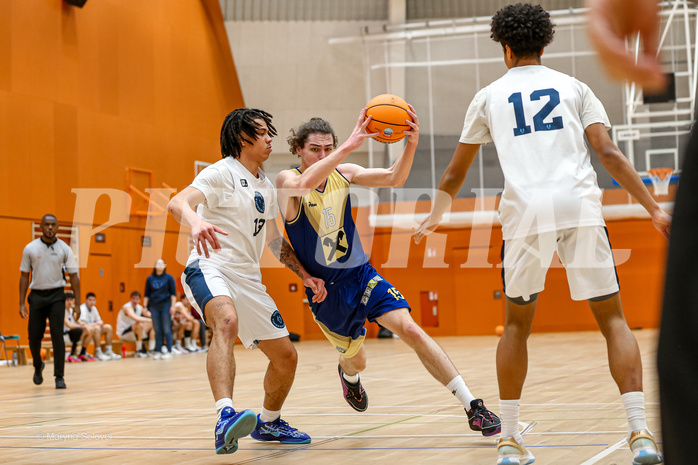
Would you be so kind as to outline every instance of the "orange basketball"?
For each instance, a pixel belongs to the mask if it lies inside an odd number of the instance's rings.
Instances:
[[[46,358],[47,352],[45,348],[41,348],[40,351],[40,356],[42,360],[45,360]]]
[[[497,336],[501,336],[503,334],[504,328],[502,325],[499,325],[495,327],[495,332]]]
[[[407,102],[401,98],[397,96],[389,94],[383,94],[375,97],[368,102],[366,116],[373,116],[367,127],[367,132],[372,133],[380,133],[372,139],[385,143],[394,143],[404,138],[403,130],[409,130],[412,128],[405,122],[412,119],[407,112],[409,109]]]

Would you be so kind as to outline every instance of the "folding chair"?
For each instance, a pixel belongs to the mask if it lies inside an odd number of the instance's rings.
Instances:
[[[17,343],[17,355],[19,358],[20,352],[20,335],[10,335],[4,336],[0,333],[0,342],[2,342],[3,349],[7,366],[10,367],[11,363],[8,358],[7,354],[6,341],[13,340]]]

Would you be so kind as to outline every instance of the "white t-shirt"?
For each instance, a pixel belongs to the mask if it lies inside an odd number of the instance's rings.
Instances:
[[[73,309],[67,309],[67,307],[65,311],[66,313],[66,318],[69,322],[74,323],[75,323],[73,316]],[[67,327],[69,326],[64,325],[64,332],[67,333],[71,328]]]
[[[117,321],[116,328],[117,335],[121,336],[124,330],[133,325],[136,321],[128,316],[122,307],[119,312],[117,317]],[[143,308],[141,305],[137,305],[134,309],[131,302],[127,302],[124,306],[129,306],[133,311],[135,315],[140,316],[142,315]]]
[[[85,323],[89,324],[95,323],[102,320],[96,307],[92,306],[89,310],[85,302],[80,307],[81,313],[80,317],[80,321],[87,322]]]
[[[588,86],[574,78],[541,65],[513,67],[504,76],[478,92],[468,108],[460,142],[470,144],[494,142],[505,179],[505,186],[499,208],[499,214],[504,240],[550,231],[583,226],[604,226],[601,208],[601,193],[584,138],[584,131],[590,124],[599,123],[610,129],[610,123],[603,106]]]
[[[267,221],[273,221],[279,212],[276,191],[273,185],[262,171],[258,170],[259,178],[247,170],[236,158],[227,157],[203,169],[190,185],[201,191],[205,197],[205,201],[197,207],[197,214],[206,221],[226,231],[228,235],[218,234],[218,239],[222,249],[218,252],[213,252],[209,245],[210,259],[206,259],[205,254],[198,255],[196,248],[192,249],[187,265],[197,260],[211,261],[242,276],[261,281],[259,265],[265,243],[266,230],[265,225]]]

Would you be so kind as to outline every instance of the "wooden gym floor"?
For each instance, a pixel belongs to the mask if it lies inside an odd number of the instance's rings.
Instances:
[[[67,391],[55,391],[51,364],[46,365],[43,386],[32,385],[33,367],[0,367],[0,462],[7,463],[173,463],[239,464],[252,463],[354,464],[358,463],[407,464],[423,463],[496,464],[494,440],[469,431],[466,416],[454,397],[427,373],[416,357],[400,340],[366,340],[370,361],[362,380],[371,401],[366,413],[355,412],[343,401],[338,377],[336,351],[325,341],[298,342],[299,362],[295,383],[281,416],[313,437],[312,445],[294,446],[259,443],[249,438],[241,439],[239,451],[232,455],[216,456],[213,449],[214,407],[205,372],[205,354],[180,355],[171,360],[134,359],[66,365]],[[632,456],[625,442],[626,420],[620,397],[608,371],[604,339],[598,332],[533,334],[529,343],[530,367],[520,417],[523,423],[538,422],[525,439],[540,464],[629,464]],[[484,397],[487,406],[499,413],[495,366],[496,336],[438,338],[476,396]],[[263,394],[261,386],[267,360],[260,351],[240,350],[236,347],[238,366],[234,400],[236,408],[250,408],[259,413]],[[648,424],[661,441],[656,374],[654,366],[656,330],[635,331],[643,355]]]

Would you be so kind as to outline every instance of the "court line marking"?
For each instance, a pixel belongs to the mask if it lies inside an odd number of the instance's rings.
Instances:
[[[580,465],[591,465],[595,464],[604,458],[620,448],[625,444],[627,444],[627,439],[624,438],[620,441],[612,445],[603,451],[584,462]]]
[[[418,438],[458,438],[481,437],[481,433],[465,433],[459,434],[455,433],[433,434],[407,434],[365,435],[357,437],[355,434],[326,436],[314,435],[311,438],[320,440],[331,439],[374,439],[378,440],[389,439]],[[133,439],[140,440],[210,440],[213,436],[187,436],[183,437],[169,436],[121,436],[111,434],[111,440],[129,440]],[[596,432],[548,432],[538,433],[528,432],[525,436],[553,436],[576,435],[591,435],[618,434],[627,433],[627,431],[598,431]],[[32,439],[38,437],[35,435],[0,435],[0,438],[13,439]],[[74,434],[72,433],[62,433],[64,434]],[[55,433],[60,435],[61,433]]]
[[[351,448],[321,448],[315,447],[283,448],[262,448],[238,449],[241,451],[255,451],[264,452],[279,451],[288,452],[311,451],[360,451],[383,450],[483,450],[492,450],[493,446],[425,446],[423,447],[373,447]],[[206,451],[210,452],[214,448],[139,448],[117,447],[69,447],[31,446],[0,446],[0,449],[32,449],[55,450],[94,450],[123,451]],[[582,447],[602,447],[609,444],[563,444],[561,445],[552,445],[526,446],[530,448],[559,448]]]

